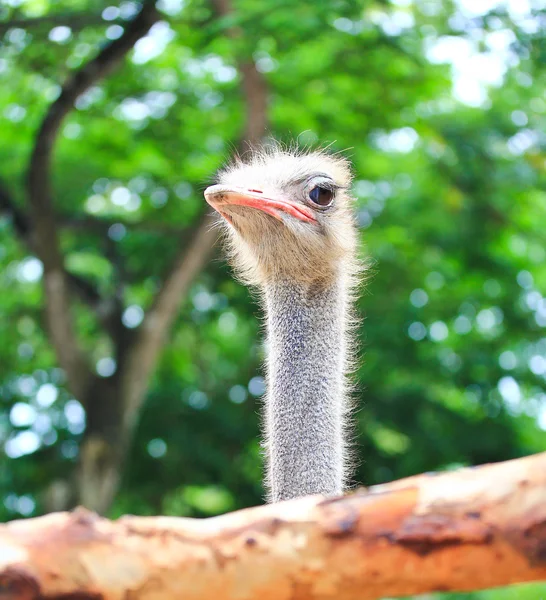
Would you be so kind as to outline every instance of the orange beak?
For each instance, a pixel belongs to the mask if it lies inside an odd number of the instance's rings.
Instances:
[[[284,212],[304,222],[316,222],[316,219],[311,209],[301,204],[283,199],[268,197],[262,190],[233,187],[221,185],[214,185],[207,188],[204,193],[205,198],[208,203],[227,220],[231,223],[231,219],[223,212],[223,207],[232,205],[253,208],[260,210],[268,214],[281,221],[282,217],[278,211]]]

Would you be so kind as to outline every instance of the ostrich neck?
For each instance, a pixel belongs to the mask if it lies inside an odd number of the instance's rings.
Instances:
[[[270,500],[274,502],[304,495],[319,493],[332,495],[341,493],[343,488],[344,460],[343,418],[345,411],[344,390],[346,302],[343,281],[339,280],[327,287],[283,281],[270,284],[265,291],[267,319],[268,357],[267,362],[268,388],[266,404],[266,434],[268,481]]]

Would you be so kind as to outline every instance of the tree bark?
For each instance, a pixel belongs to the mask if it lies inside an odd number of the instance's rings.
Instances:
[[[131,435],[123,429],[123,391],[119,374],[107,378],[95,378],[86,399],[87,413],[86,429],[79,450],[79,459],[75,477],[76,499],[77,503],[101,514],[105,513],[109,508],[119,487]]]
[[[13,522],[0,527],[0,578],[4,600],[58,599],[104,600],[133,599],[236,600],[366,600],[436,591],[474,590],[522,582],[546,580],[546,453],[521,459],[451,472],[422,475],[332,499],[313,496],[203,520],[157,517],[124,517],[114,523],[84,510]]]

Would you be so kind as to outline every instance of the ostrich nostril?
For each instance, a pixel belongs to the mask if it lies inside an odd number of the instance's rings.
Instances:
[[[251,189],[248,191],[256,193],[263,194],[263,191],[256,189]]]

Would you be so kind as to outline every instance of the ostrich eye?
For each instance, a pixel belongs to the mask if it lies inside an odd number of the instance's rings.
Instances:
[[[334,193],[333,191],[324,187],[316,186],[309,193],[309,197],[313,203],[323,207],[330,205],[333,199]]]

